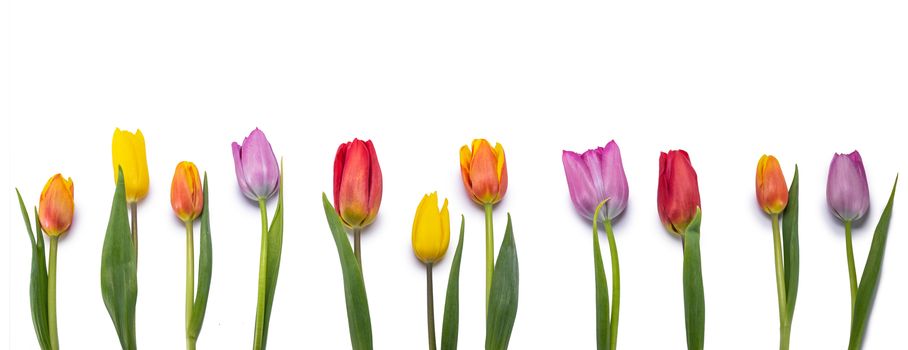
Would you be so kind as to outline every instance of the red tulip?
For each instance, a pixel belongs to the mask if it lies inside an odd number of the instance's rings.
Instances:
[[[688,154],[683,150],[675,150],[660,154],[660,169],[657,200],[660,219],[669,231],[682,236],[687,227],[693,219],[700,205],[700,198],[696,173],[691,164]]]
[[[382,174],[374,147],[372,142],[355,139],[351,142],[340,144],[336,155],[334,169],[334,206],[343,223],[350,228],[362,228],[372,223],[376,217],[380,206],[382,195]]]

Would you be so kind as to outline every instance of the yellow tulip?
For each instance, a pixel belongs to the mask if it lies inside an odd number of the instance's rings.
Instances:
[[[438,208],[438,198],[437,193],[433,192],[432,194],[425,195],[417,208],[414,220],[412,234],[412,242],[415,255],[424,263],[429,264],[439,261],[445,254],[449,244],[450,232],[449,215],[447,206],[448,202],[446,198],[440,211]]]
[[[149,188],[149,180],[144,137],[141,130],[137,130],[135,134],[124,130],[116,129],[113,136],[112,149],[112,155],[114,175],[114,181],[116,182],[118,171],[118,167],[122,167],[123,171],[127,201],[132,204],[139,201],[147,195]]]

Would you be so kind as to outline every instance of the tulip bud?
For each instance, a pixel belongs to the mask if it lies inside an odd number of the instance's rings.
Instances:
[[[472,148],[465,145],[460,149],[460,160],[462,176],[465,188],[476,203],[484,205],[489,204],[494,204],[500,201],[506,193],[508,181],[505,154],[501,145],[497,143],[494,150],[486,139],[475,139],[472,144]]]
[[[184,222],[190,222],[196,219],[201,213],[203,209],[203,191],[198,169],[192,162],[184,161],[177,165],[172,182],[171,191],[171,202],[174,213]]]
[[[375,220],[380,206],[382,195],[382,175],[375,149],[372,142],[355,139],[351,142],[341,144],[337,151],[334,166],[334,203],[336,211],[346,226],[352,228],[361,228],[370,224]]]
[[[232,145],[237,180],[243,194],[248,198],[254,200],[265,200],[275,194],[279,186],[280,168],[271,146],[263,132],[256,128],[244,139],[242,146],[235,142]]]
[[[74,215],[74,186],[72,180],[68,178],[65,180],[61,174],[56,174],[49,179],[42,191],[39,203],[39,218],[41,227],[48,236],[55,237],[59,237],[67,231],[72,223]]]
[[[843,221],[856,221],[862,218],[867,212],[869,208],[869,188],[861,156],[856,150],[849,154],[835,154],[830,165],[827,184],[827,202],[834,215]]]
[[[757,166],[756,181],[756,194],[758,202],[762,209],[768,214],[778,214],[783,212],[788,202],[788,188],[778,160],[773,156],[763,155],[760,159]]]
[[[604,200],[608,199],[598,219],[602,221],[614,219],[624,211],[628,202],[628,185],[622,162],[619,148],[615,142],[611,141],[606,146],[586,151],[582,155],[569,151],[563,151],[563,162],[569,190],[575,209],[588,219],[592,220],[597,206]]]
[[[438,208],[438,198],[437,193],[433,192],[432,194],[424,196],[417,209],[414,220],[412,234],[412,241],[414,252],[420,261],[427,264],[440,261],[445,254],[449,244],[450,233],[449,216],[447,206],[448,202],[446,198],[440,211]]]
[[[113,136],[112,149],[112,153],[114,176],[114,182],[117,182],[118,170],[122,166],[124,177],[124,182],[126,193],[126,198],[129,203],[134,203],[139,201],[147,195],[149,188],[149,178],[144,137],[141,130],[137,130],[135,134],[124,130],[116,129]]]
[[[683,150],[675,150],[660,154],[660,171],[657,198],[658,210],[662,223],[670,231],[678,235],[683,235],[688,226],[695,216],[700,205],[700,198],[696,173],[691,164],[688,154]]]

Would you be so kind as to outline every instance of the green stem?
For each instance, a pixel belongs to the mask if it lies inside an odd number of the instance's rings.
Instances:
[[[268,239],[267,213],[265,199],[259,199],[258,203],[260,208],[262,221],[262,233],[259,276],[258,287],[258,293],[255,328],[254,349],[257,350],[263,349],[264,331],[264,309],[266,296],[267,282],[267,267],[268,251],[267,247]]]
[[[494,269],[494,249],[493,226],[493,221],[492,212],[493,208],[492,204],[485,204],[484,207],[485,212],[486,250],[486,311],[488,307]]]
[[[855,306],[857,291],[857,280],[852,241],[852,221],[845,221],[846,249],[850,281],[851,299],[851,305],[852,315]]]
[[[434,295],[432,271],[432,263],[426,264],[427,292],[427,309],[428,327],[429,349],[434,350],[436,349],[436,338],[434,314]]]
[[[55,350],[59,349],[57,328],[56,305],[56,275],[57,255],[58,237],[49,236],[50,245],[49,250],[48,275],[47,292],[48,322],[49,334],[51,345],[51,349]],[[40,235],[40,230],[37,239],[43,239]]]
[[[185,221],[186,231],[186,289],[185,310],[186,340],[187,350],[195,349],[195,340],[191,337],[190,333],[194,296],[194,250],[193,225],[192,221]]]
[[[771,216],[773,234],[776,277],[780,323],[780,350],[786,350],[789,348],[790,320],[788,319],[786,290],[784,275],[784,268],[782,252],[782,246],[778,213]]]
[[[129,203],[131,214],[131,235],[133,246],[135,250],[135,258],[137,263],[138,256],[137,221],[137,202],[132,202],[134,203]]]
[[[362,228],[356,228],[353,230],[354,242],[354,254],[358,264],[359,264],[360,270],[362,270],[361,251],[361,236]]]
[[[605,227],[609,243],[610,249],[611,260],[613,280],[612,303],[610,326],[610,349],[615,350],[617,346],[617,340],[620,300],[620,272],[617,248],[612,228],[612,223],[610,219],[605,221]]]

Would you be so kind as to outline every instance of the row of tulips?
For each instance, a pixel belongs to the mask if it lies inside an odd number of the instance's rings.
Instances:
[[[592,222],[595,296],[595,338],[599,349],[617,349],[620,306],[620,266],[612,222],[628,207],[629,189],[618,146],[613,140],[606,145],[580,154],[564,150],[563,161],[570,197],[578,213]],[[334,163],[333,202],[323,193],[323,204],[341,266],[352,349],[372,349],[371,321],[364,278],[360,239],[363,230],[377,218],[382,198],[382,172],[373,142],[356,140],[339,145]],[[137,295],[138,242],[137,205],[148,193],[149,181],[143,133],[115,130],[112,151],[116,187],[102,253],[101,272],[102,296],[123,349],[136,349],[135,310]],[[516,245],[509,214],[502,245],[495,259],[493,209],[507,191],[508,177],[504,148],[480,139],[460,149],[461,176],[468,195],[485,210],[486,282],[486,349],[507,349],[517,312],[519,275]],[[253,349],[266,349],[270,315],[277,286],[283,239],[283,170],[263,132],[256,128],[242,143],[232,143],[237,181],[241,192],[259,205],[261,216],[261,247]],[[688,349],[704,349],[705,303],[700,255],[701,204],[696,172],[686,151],[675,150],[660,154],[657,211],[665,228],[680,238],[683,246],[682,283]],[[834,155],[827,182],[827,200],[832,213],[845,224],[846,250],[850,280],[852,325],[848,349],[860,349],[880,274],[896,185],[881,216],[861,279],[857,280],[851,238],[852,224],[865,216],[869,206],[869,189],[860,154]],[[71,227],[75,205],[73,181],[57,173],[45,185],[35,212],[34,231],[22,196],[17,193],[32,247],[30,298],[34,328],[41,349],[59,349],[56,318],[56,261],[58,241]],[[187,349],[194,349],[202,327],[209,293],[213,260],[207,175],[202,179],[195,164],[184,160],[177,164],[171,186],[171,202],[174,213],[186,225],[186,306],[185,325]],[[759,159],[756,172],[756,199],[772,223],[780,324],[780,349],[788,349],[799,276],[798,219],[798,167],[790,185],[786,182],[778,159],[764,155]],[[437,349],[434,309],[433,267],[446,255],[450,241],[450,218],[447,198],[439,209],[439,195],[435,192],[425,195],[416,208],[412,232],[413,253],[426,266],[428,349]],[[440,345],[442,349],[456,349],[459,323],[459,275],[465,228],[461,217],[460,232],[447,283]],[[609,291],[598,235],[600,222],[604,226],[609,246],[612,286]],[[194,222],[200,220],[199,271],[195,271]],[[266,202],[277,194],[279,201],[269,222]],[[48,238],[49,253],[45,255],[43,231]]]

